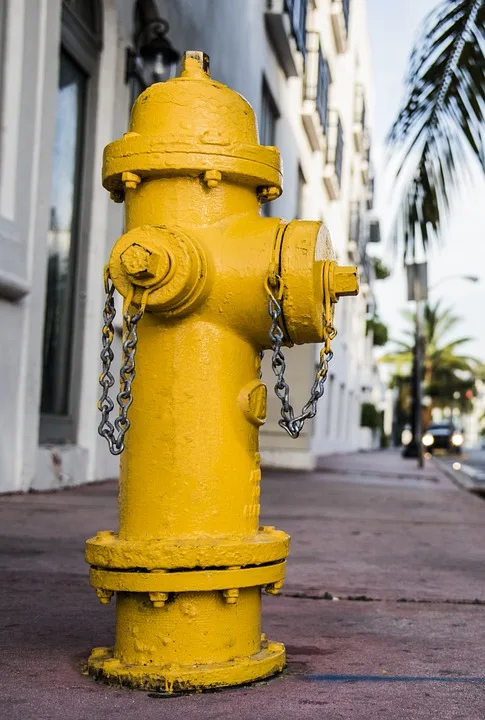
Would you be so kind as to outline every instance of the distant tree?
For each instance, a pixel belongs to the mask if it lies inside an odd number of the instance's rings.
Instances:
[[[463,337],[447,341],[447,337],[452,330],[461,324],[461,318],[453,314],[452,308],[443,308],[440,300],[433,305],[425,304],[423,329],[424,345],[423,377],[425,394],[431,397],[434,405],[443,407],[455,404],[454,393],[460,393],[460,405],[464,411],[470,406],[471,398],[467,397],[467,391],[475,392],[476,379],[482,376],[483,364],[475,358],[457,353],[460,348],[470,342],[473,338]],[[393,341],[396,349],[382,358],[382,362],[411,365],[415,340],[415,314],[406,310],[402,314],[410,326],[404,331],[405,341]]]
[[[442,0],[424,21],[423,28],[410,57],[407,75],[405,100],[388,136],[388,147],[397,158],[396,188],[400,200],[395,222],[395,237],[403,252],[404,260],[415,257],[417,248],[421,246],[426,251],[430,243],[439,238],[443,221],[449,210],[452,196],[469,171],[470,159],[485,172],[485,156],[483,138],[485,121],[485,0]]]
[[[366,333],[373,332],[373,345],[377,347],[381,347],[387,344],[388,340],[388,328],[386,324],[382,322],[377,314],[367,320],[367,326]]]
[[[388,278],[391,274],[391,269],[383,263],[382,259],[375,257],[371,260],[374,266],[375,276],[376,280],[384,280]]]

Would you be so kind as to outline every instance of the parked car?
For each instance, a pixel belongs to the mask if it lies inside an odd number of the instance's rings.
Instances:
[[[422,439],[423,444],[428,452],[432,452],[437,449],[444,450],[453,453],[460,454],[464,442],[464,438],[463,434],[457,426],[450,420],[443,420],[443,421],[431,423],[428,427]]]

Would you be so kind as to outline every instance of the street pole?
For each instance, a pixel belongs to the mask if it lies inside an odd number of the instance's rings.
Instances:
[[[422,441],[422,370],[423,360],[422,325],[422,302],[427,296],[426,263],[417,264],[408,265],[408,300],[415,302],[415,340],[413,350],[412,389],[412,406],[411,415],[412,439],[403,452],[403,457],[417,458],[419,468],[424,467],[424,455]]]
[[[416,295],[416,316],[415,339],[415,395],[414,410],[415,414],[414,421],[414,439],[417,449],[418,465],[419,469],[424,467],[424,456],[422,440],[422,360],[421,321],[421,313],[422,309],[420,300],[418,299],[419,295]]]

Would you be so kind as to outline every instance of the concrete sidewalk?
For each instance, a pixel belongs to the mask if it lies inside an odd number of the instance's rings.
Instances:
[[[3,683],[0,692],[0,718],[7,720],[153,720],[218,720],[354,719],[481,720],[485,717],[484,578],[485,502],[455,486],[433,463],[420,473],[413,461],[404,461],[396,452],[385,452],[323,458],[318,470],[312,474],[265,472],[262,485],[263,522],[283,528],[293,536],[287,583],[280,597],[264,596],[264,629],[269,637],[286,642],[289,664],[283,676],[253,686],[200,695],[170,697],[102,686],[79,671],[92,646],[113,643],[114,606],[100,606],[88,585],[83,556],[83,540],[98,530],[116,527],[116,483],[104,483],[48,494],[0,497],[1,598],[0,657]]]

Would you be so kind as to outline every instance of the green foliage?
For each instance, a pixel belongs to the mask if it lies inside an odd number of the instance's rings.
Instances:
[[[375,256],[372,261],[373,262],[376,280],[384,280],[388,278],[391,274],[391,269],[383,263],[381,259]]]
[[[441,227],[450,207],[450,198],[469,171],[469,156],[474,157],[485,173],[485,154],[482,140],[485,123],[485,0],[442,0],[428,16],[410,57],[406,82],[406,99],[388,136],[389,149],[396,154],[397,165],[396,180],[400,203],[395,220],[395,239],[402,247],[403,257],[415,257],[417,246],[421,245],[426,250],[430,242],[439,239]]]
[[[370,428],[374,430],[381,428],[382,424],[382,413],[378,411],[375,405],[371,403],[364,402],[361,407],[361,426]]]
[[[434,406],[459,406],[464,410],[469,408],[472,399],[466,397],[467,391],[475,392],[475,382],[483,371],[483,364],[475,358],[457,353],[462,346],[470,342],[471,338],[461,337],[447,342],[447,337],[452,330],[461,324],[461,318],[453,314],[451,308],[442,308],[441,300],[432,305],[426,304],[424,311],[423,336],[424,344],[424,358],[423,369],[424,393],[432,398]],[[412,363],[415,331],[415,314],[406,311],[403,315],[410,325],[404,334],[408,338],[404,341],[394,342],[396,349],[381,360],[393,364]],[[454,393],[461,393],[458,401],[453,397]]]
[[[379,319],[378,315],[373,315],[375,316],[367,320],[366,334],[372,331],[373,335],[373,342],[374,346],[380,347],[385,345],[388,341],[388,326]]]

